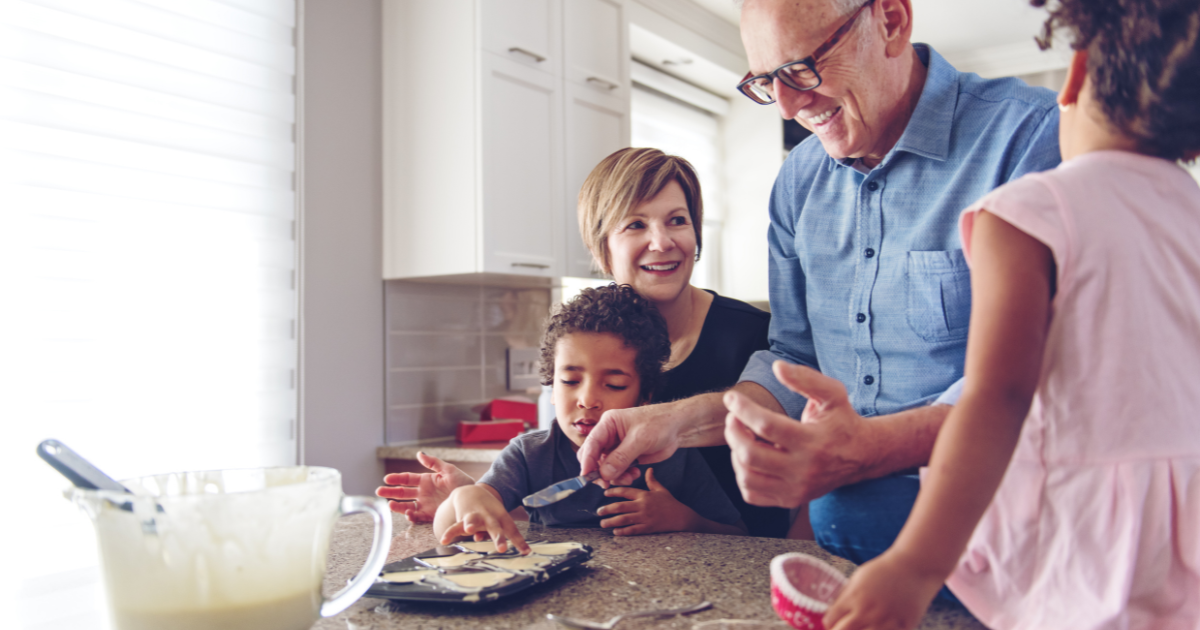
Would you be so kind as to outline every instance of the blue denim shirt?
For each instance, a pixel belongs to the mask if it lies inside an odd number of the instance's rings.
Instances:
[[[1024,174],[1054,168],[1060,161],[1057,138],[1058,116],[1054,92],[1012,79],[987,80],[957,71],[927,45],[913,45],[929,70],[922,94],[902,137],[877,167],[864,174],[852,167],[852,161],[830,159],[815,135],[800,143],[788,156],[774,184],[770,204],[770,350],[753,354],[740,379],[766,386],[792,417],[799,418],[807,400],[778,383],[770,368],[775,359],[808,365],[846,385],[853,407],[863,416],[884,415],[932,402],[962,377],[971,301],[969,271],[963,256],[957,221],[961,210],[994,188]],[[939,401],[954,403],[954,395]]]

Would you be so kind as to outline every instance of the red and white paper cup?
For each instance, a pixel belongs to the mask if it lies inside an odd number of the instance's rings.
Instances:
[[[802,553],[787,553],[774,557],[770,564],[771,594],[772,605],[780,618],[798,630],[824,630],[822,619],[829,606],[836,598],[846,580],[842,573],[824,561]]]

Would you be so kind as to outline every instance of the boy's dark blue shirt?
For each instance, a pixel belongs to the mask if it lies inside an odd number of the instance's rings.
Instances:
[[[514,510],[526,496],[558,482],[581,475],[581,468],[571,443],[555,421],[550,430],[532,431],[514,438],[505,448],[480,480],[498,490],[506,510]],[[632,486],[646,490],[645,469],[652,468],[656,479],[679,501],[707,519],[724,524],[734,524],[740,520],[740,515],[725,495],[702,456],[694,449],[679,449],[673,456],[662,462],[640,467],[643,473]],[[600,506],[625,500],[618,497],[605,497],[603,488],[595,484],[590,484],[565,499],[544,508],[528,509],[531,522],[550,526],[573,527],[598,527],[601,519],[595,512]]]

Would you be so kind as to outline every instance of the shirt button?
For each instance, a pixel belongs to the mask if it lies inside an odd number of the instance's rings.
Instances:
[[[872,385],[874,382],[874,377],[870,375],[866,375],[863,380],[864,384],[868,385]]]
[[[866,258],[872,258],[875,254],[875,250],[871,248],[867,248],[866,250],[865,248],[864,254]]]
[[[869,191],[875,191],[877,190],[879,186],[877,182],[872,181],[867,184],[867,187]]]
[[[858,313],[856,317],[856,319],[858,323],[862,323],[866,321],[866,315],[862,313]]]

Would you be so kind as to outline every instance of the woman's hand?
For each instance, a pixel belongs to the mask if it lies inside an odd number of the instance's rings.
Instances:
[[[448,464],[437,458],[418,452],[417,457],[421,464],[433,473],[395,473],[387,475],[383,481],[388,485],[379,487],[376,491],[377,496],[389,499],[389,506],[392,511],[402,513],[411,523],[427,523],[432,522],[437,509],[453,490],[459,487],[473,485],[476,481],[452,464]]]
[[[440,537],[441,544],[448,544],[459,538],[470,537],[481,540],[481,535],[486,533],[494,543],[499,552],[506,552],[509,542],[523,554],[528,554],[531,550],[512,518],[501,502],[496,491],[482,484],[476,484],[455,489],[447,499],[447,503],[438,510],[439,521],[452,523],[447,526]],[[441,523],[435,523],[435,534],[438,530]]]
[[[830,630],[909,630],[917,626],[932,600],[943,585],[943,580],[935,575],[921,573],[892,549],[877,558],[865,564],[855,572],[823,619],[824,626]]]
[[[611,497],[620,497],[628,500],[603,506],[596,513],[601,516],[612,516],[601,521],[600,526],[606,528],[614,528],[614,535],[622,536],[666,532],[689,531],[698,514],[680,502],[662,485],[655,479],[652,468],[648,468],[645,473],[648,490],[626,487],[613,487],[606,490],[605,495]]]

